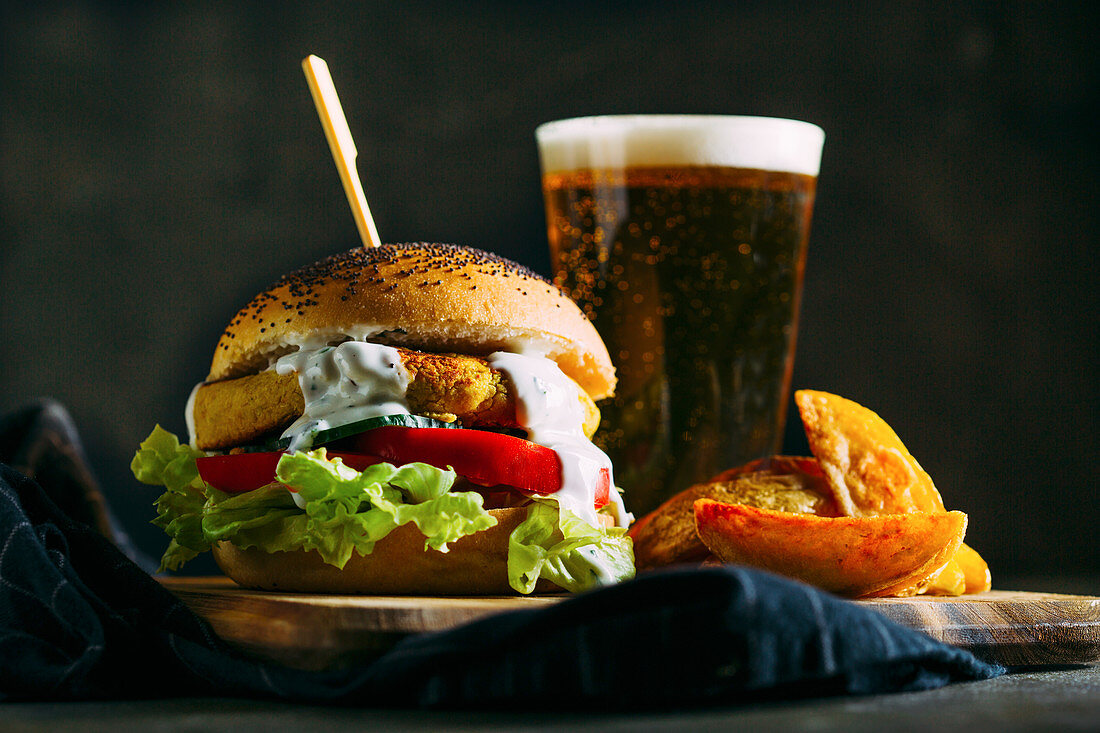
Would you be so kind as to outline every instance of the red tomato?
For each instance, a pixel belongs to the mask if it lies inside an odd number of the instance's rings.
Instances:
[[[345,464],[358,470],[383,461],[398,465],[419,461],[443,469],[450,468],[473,483],[499,491],[501,486],[508,486],[528,495],[550,495],[561,489],[561,462],[553,450],[514,436],[476,430],[432,428],[413,428],[392,426],[370,430],[342,441],[351,451],[329,451],[328,456],[342,458]],[[199,474],[206,483],[224,492],[239,493],[254,490],[275,481],[275,470],[282,451],[201,457],[197,459]],[[610,497],[610,477],[607,469],[601,469],[597,479],[594,506],[598,509],[608,504]]]
[[[198,457],[196,461],[200,476],[208,485],[228,493],[242,493],[257,489],[276,481],[275,473],[278,462],[285,452],[267,452],[232,454]],[[340,457],[346,465],[360,471],[369,466],[384,461],[376,456],[338,452],[328,452],[329,457]]]
[[[527,440],[503,434],[479,430],[388,426],[370,430],[349,438],[349,444],[359,451],[378,456],[398,466],[416,461],[442,468],[449,467],[472,482],[485,486],[508,485],[530,494],[549,495],[561,490],[561,461],[555,451]],[[609,502],[610,478],[607,469],[601,469],[597,482],[594,505],[598,509]]]
[[[419,461],[441,468],[451,468],[471,481],[486,486],[505,484],[537,493],[546,494],[556,492],[561,486],[561,462],[554,451],[526,440],[508,435],[475,430],[435,428],[414,428],[390,426],[366,431],[350,438],[349,443],[355,450],[379,456],[396,465]]]
[[[276,466],[283,452],[262,452],[198,457],[196,462],[200,478],[209,485],[224,492],[241,493],[260,488],[274,480]]]

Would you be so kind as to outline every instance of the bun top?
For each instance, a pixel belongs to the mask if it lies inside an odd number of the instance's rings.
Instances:
[[[283,354],[351,339],[397,344],[411,348],[479,355],[501,350],[541,354],[552,360],[596,400],[612,395],[616,376],[607,350],[595,329],[576,304],[550,282],[513,261],[480,250],[448,244],[408,243],[354,249],[322,260],[287,275],[253,299],[236,314],[218,342],[207,381],[217,381],[257,372]]]

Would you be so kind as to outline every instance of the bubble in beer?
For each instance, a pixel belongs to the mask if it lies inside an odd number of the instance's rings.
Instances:
[[[595,439],[615,460],[617,482],[629,492],[631,509],[637,513],[654,508],[659,499],[728,467],[776,452],[782,431],[800,287],[815,181],[810,175],[714,166],[629,167],[626,171],[581,171],[546,174],[544,181],[555,282],[578,301],[606,341],[620,378],[615,398],[601,405],[603,421]]]

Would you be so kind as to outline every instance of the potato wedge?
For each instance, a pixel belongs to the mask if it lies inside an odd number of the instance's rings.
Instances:
[[[843,515],[857,516],[919,512],[944,512],[945,508],[939,493],[931,479],[885,421],[872,411],[852,401],[824,392],[801,390],[794,395],[812,451],[820,463]]]
[[[730,503],[746,504],[780,511],[808,513],[825,516],[837,516],[839,512],[817,462],[811,458],[776,456],[770,459],[755,461],[740,468],[728,470],[709,482],[693,486],[678,494],[635,523],[629,533],[633,540],[636,565],[640,570],[672,564],[699,561],[711,554],[697,536],[692,505],[697,499],[708,498]]]
[[[852,597],[891,595],[907,589],[934,574],[956,554],[965,533],[967,518],[962,512],[914,513],[866,517],[823,517],[774,511],[738,504],[727,504],[703,498],[694,502],[693,507],[697,532],[703,543],[721,560],[760,568],[800,580],[837,594]]]
[[[827,477],[829,486],[843,514],[850,516],[868,516],[915,512],[946,512],[941,496],[931,479],[886,422],[874,412],[852,401],[825,392],[801,390],[794,395],[812,450]],[[988,566],[978,553],[963,543],[956,554],[940,571],[908,588],[898,590],[897,595],[931,594],[936,595],[955,595],[988,591],[992,585]]]
[[[961,569],[965,582],[965,588],[963,592],[967,594],[984,592],[991,590],[991,573],[988,565],[978,552],[963,542],[952,561]]]

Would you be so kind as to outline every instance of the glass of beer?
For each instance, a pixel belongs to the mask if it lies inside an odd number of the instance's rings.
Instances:
[[[596,440],[615,462],[617,484],[627,491],[629,508],[639,516],[693,483],[704,481],[723,470],[774,454],[780,447],[791,378],[804,265],[824,132],[806,122],[761,117],[642,115],[579,118],[548,123],[537,128],[551,257],[556,283],[584,309],[607,344],[619,378],[615,398],[601,405],[603,418]]]

